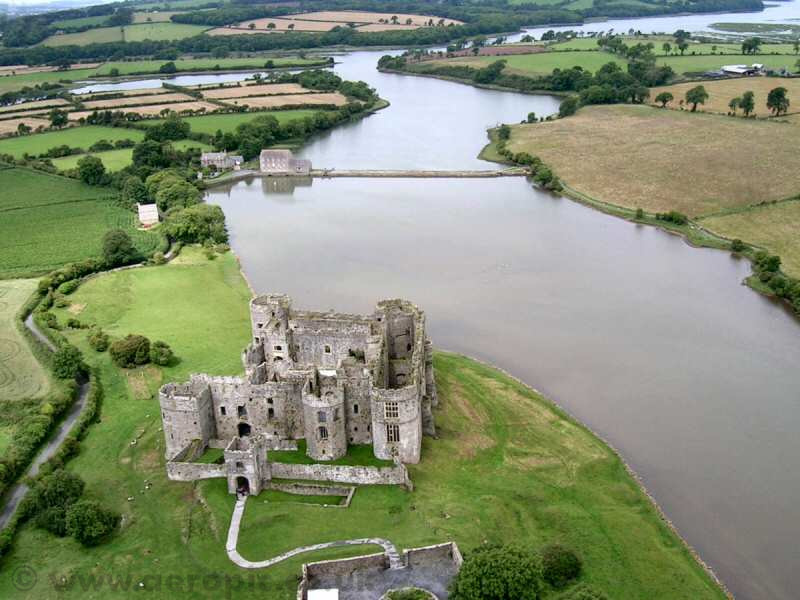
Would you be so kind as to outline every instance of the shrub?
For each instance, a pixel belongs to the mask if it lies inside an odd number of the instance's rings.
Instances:
[[[544,580],[554,588],[561,588],[579,576],[581,571],[581,561],[573,551],[556,544],[553,544],[543,549],[542,554],[542,575]]]
[[[82,325],[80,321],[76,318],[72,317],[73,318],[68,318],[67,323],[67,327],[73,329],[78,329],[82,328]]]
[[[561,597],[562,600],[608,600],[608,597],[603,593],[585,585],[581,585],[576,587],[567,594]]]
[[[58,378],[65,379],[74,379],[84,371],[84,366],[81,353],[76,347],[69,345],[65,345],[54,354],[53,361],[53,369],[54,373]]]
[[[635,213],[636,219],[638,219],[640,220],[644,218],[645,214],[644,215],[644,210],[641,208],[637,208]]]
[[[110,267],[114,267],[126,264],[132,262],[138,257],[138,253],[128,233],[120,229],[107,231],[103,238],[102,247],[103,257],[106,264]]]
[[[73,537],[84,546],[94,546],[114,530],[120,519],[119,515],[100,506],[97,502],[84,500],[77,502],[68,508],[66,514],[66,532]]]
[[[535,554],[519,547],[492,545],[478,548],[466,556],[461,569],[451,583],[449,597],[453,600],[494,600],[498,599],[537,600],[541,589],[541,570]]]
[[[731,250],[734,252],[741,252],[745,250],[746,246],[741,239],[735,238],[737,239],[732,240],[731,245]]]
[[[499,139],[504,141],[509,139],[511,134],[511,130],[509,126],[504,124],[498,128],[497,133]]]
[[[180,210],[170,211],[165,220],[164,225],[165,232],[171,239],[188,243],[201,243],[207,240],[216,243],[225,243],[228,238],[225,226],[225,217],[222,209],[218,206],[206,204],[201,204]]]
[[[61,506],[52,506],[37,514],[34,520],[35,526],[61,537],[67,536],[66,523],[66,509]]]
[[[98,352],[103,352],[109,348],[109,337],[106,333],[99,329],[91,331],[88,336],[88,342],[91,348]]]
[[[559,117],[564,118],[572,115],[576,113],[579,107],[579,97],[572,95],[567,97],[560,103],[559,108]]]
[[[129,176],[124,181],[122,189],[122,204],[126,207],[132,209],[137,203],[148,204],[148,194],[145,185],[139,177],[133,176]]]
[[[151,345],[150,352],[150,361],[155,364],[162,366],[167,366],[172,362],[174,355],[172,350],[169,345],[162,341],[156,341]]]
[[[84,481],[76,474],[59,469],[41,478],[33,485],[29,494],[23,502],[23,513],[29,516],[36,515],[54,507],[64,509],[79,499],[83,492],[85,485]]]
[[[144,336],[131,334],[122,339],[111,344],[110,348],[110,352],[113,362],[118,366],[124,368],[132,368],[139,365],[146,364],[150,359],[150,341]]]
[[[83,157],[78,161],[77,166],[79,178],[86,184],[95,186],[100,185],[105,181],[105,168],[101,159],[92,155],[88,155]]]
[[[688,217],[684,214],[677,211],[670,211],[666,213],[656,213],[656,219],[682,226],[688,224]]]
[[[80,280],[76,279],[65,281],[65,282],[58,286],[57,291],[63,294],[68,295],[75,291],[80,285]]]
[[[43,312],[41,315],[41,322],[48,328],[56,330],[60,329],[57,318],[53,313],[47,312]]]

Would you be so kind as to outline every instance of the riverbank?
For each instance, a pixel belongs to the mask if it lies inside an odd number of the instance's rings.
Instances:
[[[436,352],[435,365],[440,401],[436,414],[439,439],[425,438],[422,463],[410,467],[415,492],[379,486],[360,488],[349,507],[331,521],[319,506],[259,502],[257,497],[249,503],[239,540],[239,549],[245,557],[272,556],[299,545],[360,537],[388,537],[402,548],[453,539],[467,549],[489,542],[514,540],[533,549],[554,541],[572,547],[584,560],[583,582],[616,599],[691,597],[717,599],[726,597],[662,519],[614,452],[581,424],[530,388],[486,365],[452,353]],[[15,594],[10,574],[23,563],[41,574],[31,598],[82,597],[79,584],[56,591],[50,587],[50,576],[72,580],[87,576],[123,578],[129,574],[132,589],[157,562],[159,571],[182,577],[210,572],[234,576],[239,572],[224,554],[224,532],[234,503],[223,482],[179,483],[166,480],[160,417],[154,393],[162,382],[185,379],[190,372],[240,373],[239,349],[249,338],[247,300],[250,296],[234,256],[228,252],[209,261],[199,249],[189,248],[172,263],[99,275],[85,283],[70,297],[72,306],[55,310],[60,321],[72,315],[117,337],[134,331],[169,343],[180,360],[173,366],[120,370],[112,365],[107,355],[90,351],[82,334],[67,330],[67,336],[84,351],[108,391],[103,420],[91,428],[82,451],[68,466],[87,481],[87,494],[124,514],[122,529],[106,544],[76,552],[74,540],[53,537],[26,524],[0,575],[0,595]],[[265,598],[282,598],[293,594],[301,562],[361,553],[357,550],[328,550],[282,563],[257,574],[268,583]],[[216,597],[213,590],[180,590],[170,597]],[[115,556],[126,555],[125,573],[116,568]]]

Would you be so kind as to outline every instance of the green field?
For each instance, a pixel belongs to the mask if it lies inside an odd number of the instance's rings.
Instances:
[[[150,40],[156,41],[167,40],[177,40],[198,35],[209,28],[207,26],[160,22],[162,23],[148,23],[131,25],[124,28],[124,41],[128,42]]]
[[[99,16],[93,16],[58,20],[51,23],[52,26],[56,28],[74,28],[88,26],[98,26],[108,21],[110,15],[101,15]]]
[[[117,206],[113,200],[114,191],[108,188],[93,188],[71,179],[20,168],[0,169],[0,187],[3,191],[0,206],[0,278],[22,277],[31,274],[41,274],[67,263],[100,256],[102,236],[110,229],[121,228],[129,232],[138,248],[143,252],[150,252],[158,246],[160,239],[156,233],[135,230],[136,218],[134,214]]]
[[[112,172],[120,170],[130,164],[133,150],[132,148],[127,148],[92,154],[101,159],[107,171]],[[60,170],[65,170],[75,168],[78,162],[85,154],[81,154],[52,160],[53,164]],[[193,140],[180,140],[171,143],[177,150],[185,150],[191,147],[199,148],[204,151],[212,150],[210,146]]]
[[[53,35],[45,39],[41,44],[47,46],[86,45],[96,43],[121,42],[124,41],[121,27],[116,26],[114,27],[107,27],[90,29],[82,32]]]
[[[192,132],[206,133],[213,135],[219,130],[225,131],[233,131],[239,124],[249,122],[258,116],[263,115],[273,116],[282,124],[294,120],[312,116],[319,111],[310,109],[263,111],[258,113],[233,113],[188,117],[182,119],[190,124]],[[146,121],[147,125],[159,123],[160,119]]]
[[[47,83],[56,83],[62,81],[78,81],[92,76],[95,69],[76,69],[68,71],[54,71],[24,74],[0,76],[0,93],[21,89],[26,86],[32,87],[38,84]]]
[[[717,70],[726,65],[761,63],[770,68],[781,68],[786,67],[793,71],[797,70],[794,66],[799,57],[792,55],[756,55],[727,54],[723,55],[710,55],[660,56],[657,60],[657,65],[668,65],[679,75],[686,73],[700,73],[713,70]]]
[[[30,351],[27,340],[22,336],[16,325],[17,313],[37,288],[38,280],[26,279],[0,281],[0,398],[4,401],[15,401],[43,396],[49,389],[48,375]],[[1,427],[0,432],[0,455],[2,455],[10,437],[11,427]]]
[[[252,69],[263,68],[266,60],[272,60],[276,67],[291,66],[309,66],[326,64],[324,60],[317,58],[302,59],[298,57],[271,58],[261,57],[183,59],[173,61],[178,71],[214,70],[217,66],[221,69],[254,68]],[[121,75],[148,73],[157,73],[160,67],[167,61],[159,60],[142,60],[138,61],[113,61],[106,63],[95,70],[93,74],[99,76],[108,76],[112,68],[117,69]]]
[[[369,536],[388,537],[402,548],[455,539],[466,552],[485,541],[506,542],[513,539],[536,548],[555,540],[577,549],[585,564],[584,580],[618,600],[691,598],[695,600],[724,598],[661,519],[615,455],[605,445],[539,395],[494,370],[459,356],[439,353],[434,357],[440,404],[436,412],[439,438],[424,440],[422,463],[410,466],[415,492],[384,486],[360,487],[348,509],[289,503],[267,494],[249,500],[238,547],[247,559],[263,559],[302,544]],[[240,373],[239,352],[249,339],[248,292],[234,256],[226,253],[212,262],[190,247],[180,260],[167,265],[106,274],[88,281],[71,296],[72,309],[57,309],[59,320],[74,315],[83,321],[97,324],[116,337],[135,331],[170,343],[181,362],[164,370],[149,366],[124,373],[111,366],[108,356],[88,349],[83,332],[66,332],[100,371],[106,394],[101,421],[91,427],[80,453],[68,466],[87,481],[86,495],[124,514],[122,529],[108,543],[81,550],[71,538],[56,538],[26,524],[0,572],[0,597],[39,599],[88,597],[79,585],[57,592],[50,585],[51,578],[98,575],[130,580],[133,587],[147,573],[248,575],[230,562],[225,553],[225,539],[233,502],[222,479],[194,484],[171,482],[165,478],[160,417],[154,394],[161,382],[184,379],[190,372]],[[368,547],[309,553],[255,574],[268,584],[259,597],[278,600],[294,598],[301,562],[363,553]],[[12,573],[23,564],[39,572],[39,584],[23,593],[12,588]],[[170,598],[221,598],[219,591],[183,588],[169,594]],[[114,597],[138,597],[134,590]]]
[[[26,153],[35,156],[46,152],[51,148],[62,145],[87,149],[95,142],[104,139],[113,143],[118,140],[129,139],[140,142],[144,137],[144,132],[135,129],[117,128],[98,126],[83,126],[79,127],[71,127],[61,130],[4,139],[0,140],[0,153],[10,154],[16,157],[21,157]]]
[[[465,65],[477,68],[482,68],[498,60],[503,60],[507,61],[505,73],[515,73],[528,76],[534,76],[549,75],[555,69],[569,69],[578,65],[586,70],[593,72],[609,62],[615,62],[624,66],[625,62],[618,57],[609,53],[589,51],[577,52],[545,52],[533,54],[497,56],[464,57],[426,62],[414,66],[422,70],[428,65],[436,66],[445,65]]]
[[[380,467],[389,467],[393,465],[392,460],[383,460],[375,457],[371,443],[364,445],[349,445],[346,456],[325,463],[335,465],[364,465]],[[306,454],[306,445],[305,440],[298,440],[298,449],[295,451],[270,451],[269,456],[273,461],[293,464],[313,464],[317,462]]]

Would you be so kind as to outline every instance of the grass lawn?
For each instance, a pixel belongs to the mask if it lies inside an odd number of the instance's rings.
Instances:
[[[101,159],[107,171],[112,172],[120,170],[131,163],[133,148],[126,148],[97,153],[91,153]],[[60,170],[65,170],[77,167],[78,162],[85,154],[75,155],[52,160],[53,164]],[[212,148],[208,145],[192,140],[181,140],[172,142],[172,146],[179,150],[185,150],[191,147],[199,148],[206,152]]]
[[[105,23],[110,17],[110,15],[101,15],[97,16],[82,17],[70,19],[63,19],[51,22],[51,25],[56,28],[68,28],[99,25]]]
[[[541,158],[572,188],[595,199],[630,208],[641,207],[650,212],[679,211],[694,217],[735,207],[791,197],[800,191],[800,172],[794,167],[800,148],[800,137],[794,127],[787,124],[633,105],[585,106],[573,117],[534,125],[514,125],[508,147],[515,152],[526,151]],[[747,152],[735,152],[735,148],[747,148]]]
[[[505,72],[531,76],[548,75],[555,69],[568,69],[578,65],[587,70],[593,72],[609,62],[616,62],[624,67],[625,61],[610,53],[589,51],[583,52],[542,52],[534,54],[453,58],[422,63],[420,66],[429,65],[438,66],[452,64],[465,65],[480,69],[500,59],[507,61]]]
[[[96,142],[103,139],[113,142],[124,139],[139,141],[144,138],[144,134],[141,130],[96,126],[83,126],[79,127],[71,127],[60,130],[4,139],[0,140],[0,153],[10,154],[16,157],[21,157],[26,153],[33,155],[39,155],[54,147],[64,145],[86,149]]]
[[[360,487],[348,509],[296,504],[267,493],[248,501],[238,549],[249,559],[263,559],[299,545],[358,537],[387,537],[403,548],[454,539],[467,551],[483,542],[515,539],[534,548],[555,540],[575,548],[583,556],[584,580],[617,600],[699,599],[724,598],[661,519],[615,455],[605,445],[539,395],[492,369],[455,355],[438,353],[434,361],[441,405],[436,412],[439,440],[425,439],[421,464],[410,466],[415,492],[384,486]],[[249,339],[248,291],[233,255],[227,253],[210,262],[199,251],[189,248],[180,260],[166,265],[106,274],[88,281],[72,295],[73,311],[57,310],[60,320],[74,313],[84,322],[98,324],[115,337],[134,332],[170,342],[181,362],[164,370],[150,366],[123,373],[111,365],[107,355],[88,350],[84,332],[66,332],[101,371],[105,392],[101,422],[92,426],[80,453],[68,466],[87,481],[86,495],[124,513],[122,529],[107,543],[89,549],[79,548],[75,542],[24,525],[0,575],[0,597],[39,599],[105,597],[102,590],[90,597],[78,584],[57,593],[50,584],[51,577],[110,576],[133,587],[149,572],[182,576],[194,574],[251,575],[231,564],[225,553],[225,539],[233,502],[222,479],[191,484],[167,481],[164,470],[163,438],[155,392],[161,381],[180,380],[192,372],[240,373],[239,352]],[[346,548],[306,554],[254,575],[264,586],[260,598],[293,599],[301,562],[357,554],[373,548]],[[39,572],[39,581],[31,591],[19,592],[12,586],[12,573],[23,564]],[[169,598],[220,598],[220,591],[183,587]],[[135,591],[115,595],[135,597]]]
[[[44,273],[67,263],[100,256],[102,236],[110,229],[121,228],[128,231],[139,249],[144,252],[153,251],[161,240],[155,232],[137,231],[135,214],[115,205],[111,189],[89,187],[75,180],[21,168],[0,170],[0,187],[3,191],[0,204],[0,279]]]
[[[800,278],[800,200],[786,202],[754,207],[747,211],[710,217],[700,220],[701,225],[719,234],[729,238],[739,238],[766,248],[772,253],[782,257],[782,270],[794,278]]]
[[[124,41],[131,42],[149,40],[157,41],[170,40],[176,40],[194,36],[200,34],[209,28],[202,25],[181,24],[168,22],[159,22],[157,23],[149,23],[129,25],[124,28]]]
[[[281,110],[252,113],[239,113],[215,114],[202,116],[188,117],[182,119],[190,124],[192,132],[215,134],[217,130],[228,131],[234,131],[239,124],[249,122],[258,116],[265,115],[273,116],[282,124],[294,120],[312,116],[319,111],[310,109],[298,109],[294,110]],[[160,119],[155,120],[146,120],[146,125],[159,123]]]
[[[669,106],[676,108],[681,100],[685,99],[685,95],[688,90],[698,85],[702,85],[709,94],[709,99],[702,105],[698,105],[698,110],[709,112],[725,113],[729,112],[728,103],[733,97],[740,97],[747,91],[754,92],[755,109],[754,114],[758,116],[768,116],[770,112],[766,105],[766,101],[769,91],[777,87],[786,87],[789,99],[800,99],[800,78],[748,77],[715,81],[701,82],[690,82],[654,88],[651,89],[650,102],[655,103],[654,98],[663,91],[671,92],[675,99]]]
[[[16,325],[16,315],[37,288],[38,281],[32,279],[0,280],[0,397],[4,401],[15,401],[43,396],[49,389],[49,379],[47,373],[38,362],[29,349],[27,340],[20,333]],[[0,428],[0,455],[4,453],[4,448],[10,438],[11,432],[10,428]]]
[[[325,464],[338,465],[343,465],[389,467],[393,466],[393,461],[380,459],[374,456],[372,445],[368,444],[366,445],[349,445],[347,454],[342,458],[331,461],[326,461]],[[306,445],[305,440],[298,440],[298,449],[295,451],[269,451],[268,455],[271,461],[293,464],[315,464],[319,462],[306,455]]]
[[[774,55],[770,54],[750,55],[735,54],[715,55],[697,55],[693,56],[688,54],[684,56],[658,56],[657,65],[668,65],[679,75],[686,73],[700,73],[719,69],[725,65],[745,64],[750,65],[754,63],[763,64],[767,67],[779,69],[785,67],[792,71],[796,70],[794,66],[798,57],[794,55]]]
[[[62,81],[76,81],[90,77],[94,74],[94,69],[77,69],[66,71],[54,71],[13,75],[0,76],[0,93],[17,90],[27,86],[33,87],[38,84],[46,83],[56,83]]]

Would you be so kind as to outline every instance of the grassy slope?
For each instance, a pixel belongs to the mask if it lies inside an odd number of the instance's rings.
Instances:
[[[19,277],[34,273],[42,273],[67,263],[100,256],[102,236],[110,229],[121,228],[129,232],[140,251],[151,251],[157,247],[160,238],[155,233],[135,230],[136,218],[134,214],[116,206],[110,196],[111,190],[104,188],[92,188],[74,180],[20,168],[0,170],[0,187],[3,191],[0,209],[0,278]]]
[[[214,70],[218,65],[220,69],[241,68],[263,68],[266,60],[272,60],[275,67],[290,66],[299,66],[323,64],[321,60],[312,58],[302,59],[298,57],[274,58],[261,57],[226,58],[182,59],[173,61],[178,71]],[[116,68],[123,75],[137,73],[157,73],[160,67],[167,61],[159,60],[142,60],[138,61],[110,61],[97,68],[92,74],[99,76],[109,75],[111,69]]]
[[[436,414],[440,440],[425,439],[422,464],[410,468],[417,489],[411,494],[394,487],[359,488],[349,509],[330,509],[254,499],[248,503],[239,548],[249,558],[262,559],[300,544],[372,535],[390,538],[403,547],[455,539],[467,550],[486,540],[503,541],[515,538],[534,547],[556,539],[579,549],[586,565],[586,580],[618,600],[723,597],[662,521],[616,457],[606,446],[535,393],[492,369],[452,354],[437,354],[435,364],[441,404]],[[100,547],[84,550],[68,539],[58,539],[26,525],[0,574],[0,598],[104,598],[102,591],[90,595],[78,589],[56,594],[46,578],[90,573],[140,581],[146,573],[250,575],[232,565],[224,553],[224,541],[233,502],[222,481],[208,481],[195,485],[167,481],[164,474],[162,433],[154,393],[160,381],[182,379],[191,372],[240,373],[239,351],[249,338],[246,286],[230,253],[210,262],[192,249],[177,263],[108,274],[91,280],[74,293],[73,302],[85,306],[78,318],[101,325],[115,336],[134,331],[170,342],[182,361],[164,372],[153,367],[123,374],[109,364],[108,357],[87,350],[83,333],[69,333],[101,370],[106,392],[101,423],[92,426],[81,453],[69,466],[87,480],[87,494],[125,513],[123,531]],[[261,598],[292,599],[302,561],[361,553],[363,547],[308,554],[254,575],[267,582]],[[38,570],[40,583],[28,593],[15,592],[10,581],[15,568],[24,564]],[[219,598],[219,592],[187,592],[169,592],[168,598]],[[152,482],[152,488],[144,492],[144,480]]]
[[[0,153],[7,153],[19,158],[24,154],[38,155],[56,146],[65,145],[87,149],[94,143],[102,139],[112,142],[123,139],[130,139],[138,142],[144,138],[144,133],[138,130],[97,126],[68,127],[62,130],[11,138],[0,140]]]
[[[91,29],[81,32],[50,36],[40,44],[48,46],[85,45],[96,43],[153,40],[176,40],[201,34],[208,28],[204,26],[169,23],[145,23],[119,27],[106,27]]]
[[[131,148],[114,150],[93,154],[101,159],[107,171],[111,172],[120,170],[130,164],[133,150]],[[80,155],[74,155],[57,159],[53,159],[53,163],[58,169],[63,170],[71,169],[76,167],[78,162],[85,154]],[[184,150],[191,147],[200,148],[204,151],[210,150],[211,146],[192,140],[179,140],[171,143],[175,148],[180,150]]]
[[[30,297],[37,287],[37,280],[21,279],[20,280],[0,281],[0,398],[11,401],[39,397],[45,394],[49,388],[49,377],[30,351],[27,343],[16,326],[16,314]],[[4,441],[2,432],[0,432],[0,455],[3,451]]]
[[[797,57],[793,55],[756,55],[726,54],[721,56],[717,55],[710,55],[660,56],[657,60],[657,65],[669,65],[677,74],[702,72],[719,69],[724,65],[761,63],[768,67],[777,69],[787,67],[793,71]]]
[[[800,149],[800,138],[792,125],[630,105],[586,107],[570,118],[532,125],[514,125],[509,148],[516,152],[524,150],[541,157],[573,188],[602,201],[632,208],[641,207],[651,212],[677,210],[694,217],[729,208],[790,197],[800,189],[800,174],[790,166]],[[734,152],[734,148],[748,148],[748,152]]]
[[[47,82],[52,83],[58,82],[63,80],[76,81],[92,76],[95,70],[86,68],[60,72],[56,71],[15,75],[9,75],[0,77],[0,93],[21,89],[26,86],[33,86]]]
[[[251,121],[258,116],[263,115],[274,116],[281,124],[294,120],[312,116],[318,111],[310,109],[299,109],[295,110],[271,111],[255,113],[233,113],[191,117],[182,119],[189,123],[193,132],[215,134],[217,130],[228,131],[234,131],[237,125]],[[156,124],[161,120],[148,120],[146,124]]]

